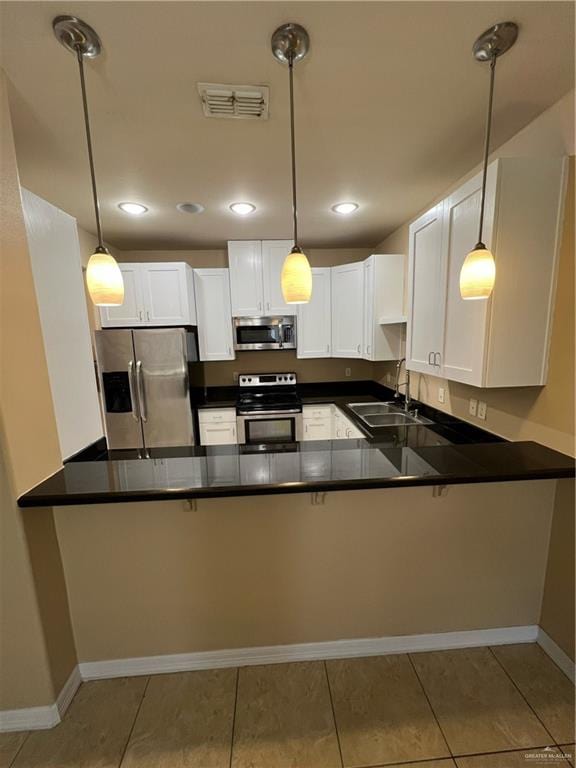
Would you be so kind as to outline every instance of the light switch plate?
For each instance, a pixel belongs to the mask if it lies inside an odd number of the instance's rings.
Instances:
[[[439,387],[438,392],[438,401],[441,403],[445,403],[445,390],[443,387]]]
[[[351,368],[347,367],[346,369],[345,367],[345,375],[346,377],[350,377],[351,375]]]
[[[484,420],[486,419],[487,405],[485,402],[481,401],[478,402],[477,414],[479,419]]]
[[[474,398],[470,398],[469,403],[469,414],[473,416],[477,416],[478,400]]]

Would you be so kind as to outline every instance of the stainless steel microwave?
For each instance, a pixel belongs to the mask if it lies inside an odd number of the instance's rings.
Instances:
[[[296,348],[296,316],[272,316],[267,317],[234,317],[234,349],[239,350],[263,350],[292,349]]]

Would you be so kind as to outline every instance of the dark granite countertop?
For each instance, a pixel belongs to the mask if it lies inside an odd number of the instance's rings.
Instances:
[[[251,446],[220,446],[187,448],[188,455],[159,458],[73,462],[18,499],[21,507],[76,505],[131,501],[142,501],[345,490],[574,477],[574,461],[566,456],[532,442],[451,445],[439,443],[431,430],[419,426],[400,429],[409,434],[395,444],[392,434],[387,442],[372,442],[365,440],[312,441],[258,450]]]
[[[21,507],[55,506],[286,493],[319,492],[375,488],[457,484],[574,477],[574,459],[533,442],[509,442],[454,417],[418,403],[420,414],[431,420],[431,424],[368,429],[348,407],[348,403],[391,399],[391,391],[372,382],[351,382],[342,384],[304,385],[299,388],[304,404],[334,403],[367,434],[365,439],[318,441],[262,446],[198,446],[150,450],[148,459],[138,458],[138,451],[110,451],[97,454],[98,460],[71,461],[61,470],[22,496],[18,502]],[[231,407],[235,404],[234,388],[215,388],[195,400],[195,407]]]

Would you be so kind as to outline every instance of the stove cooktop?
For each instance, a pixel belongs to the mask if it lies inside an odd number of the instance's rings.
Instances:
[[[241,413],[273,411],[302,411],[302,404],[296,389],[296,375],[292,373],[280,373],[276,374],[241,374],[239,381],[240,389],[236,405],[237,411]]]

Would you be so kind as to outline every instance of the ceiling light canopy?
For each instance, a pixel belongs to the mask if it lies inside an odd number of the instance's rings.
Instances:
[[[235,202],[230,205],[230,209],[235,213],[242,216],[246,216],[256,211],[256,206],[250,203],[246,202]]]
[[[198,203],[184,202],[176,205],[177,210],[183,213],[194,214],[200,213],[204,211],[204,206]]]
[[[356,211],[359,207],[358,203],[352,202],[342,202],[332,206],[331,210],[337,214],[346,215],[350,214]]]
[[[89,259],[86,271],[87,286],[91,299],[96,306],[121,306],[124,300],[124,286],[122,274],[116,261],[104,245],[100,217],[89,116],[84,67],[84,58],[95,58],[100,54],[102,46],[99,37],[93,28],[81,20],[73,16],[59,16],[53,19],[53,31],[59,42],[76,56],[78,62],[90,173],[98,242],[96,249]]]
[[[293,68],[295,63],[304,58],[308,53],[310,42],[307,31],[300,25],[293,23],[287,23],[277,28],[273,34],[271,42],[272,52],[274,56],[279,62],[288,64],[289,76],[290,123],[291,147],[292,196],[294,245],[284,262],[281,275],[281,287],[284,300],[287,304],[301,304],[310,302],[312,292],[312,274],[310,265],[306,255],[299,246],[298,237],[297,203],[296,156],[294,108]]]
[[[141,204],[132,202],[123,202],[118,204],[118,206],[122,211],[131,215],[140,215],[145,213],[148,211],[147,207]]]
[[[468,253],[462,265],[459,282],[461,298],[467,300],[486,299],[490,297],[495,283],[496,269],[494,257],[483,241],[483,227],[485,204],[487,172],[490,143],[494,85],[496,61],[498,57],[510,49],[515,43],[518,33],[518,26],[512,22],[504,22],[495,25],[484,32],[474,43],[473,54],[477,61],[490,61],[490,79],[485,138],[478,241],[473,250]]]

